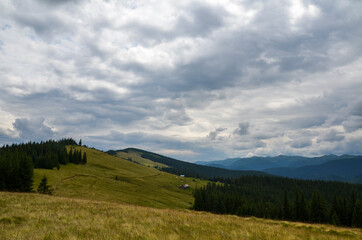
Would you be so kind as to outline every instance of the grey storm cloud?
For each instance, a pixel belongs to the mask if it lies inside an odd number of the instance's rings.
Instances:
[[[311,139],[307,138],[300,138],[302,139],[297,139],[290,142],[290,146],[294,148],[304,148],[312,145],[312,143]]]
[[[45,125],[44,120],[43,118],[36,118],[32,119],[22,118],[17,118],[13,124],[15,130],[19,133],[19,137],[24,140],[35,141],[40,141],[46,139],[51,139],[55,134],[55,132],[49,126]]]
[[[220,133],[225,131],[226,130],[228,129],[226,128],[220,127],[218,128],[213,131],[209,132],[208,136],[206,136],[212,140],[216,140],[218,137],[218,136]]]
[[[234,130],[234,134],[240,135],[241,136],[250,134],[249,133],[249,129],[250,125],[249,122],[241,122],[240,124],[239,122],[239,126],[238,128]]]
[[[326,116],[320,115],[321,116],[315,115],[317,116],[306,117],[302,117],[294,118],[294,117],[289,119],[280,121],[279,123],[284,126],[289,127],[293,129],[298,128],[302,129],[304,128],[308,128],[316,126],[319,126],[323,124],[327,118]]]
[[[355,116],[362,116],[362,98],[360,98],[351,108],[351,114]]]
[[[151,43],[173,39],[179,37],[192,36],[190,37],[206,36],[215,30],[221,27],[224,23],[224,17],[227,16],[227,12],[220,6],[216,7],[212,7],[206,4],[199,2],[194,2],[196,3],[189,4],[177,19],[173,27],[169,30],[162,30],[157,27],[152,25],[149,23],[141,23],[137,21],[131,21],[120,27],[132,33],[140,43],[147,44],[145,40],[152,39]]]
[[[325,134],[321,136],[318,140],[318,142],[326,141],[331,142],[337,142],[341,141],[346,137],[343,134],[343,133],[337,131],[333,129],[332,129]]]
[[[362,117],[358,116],[350,116],[349,118],[342,122],[343,125],[346,130],[346,131],[351,132],[357,131],[361,129],[362,129]]]
[[[184,155],[188,160],[253,155],[348,153],[358,154],[347,145],[357,146],[362,136],[361,63],[362,1],[287,0],[255,1],[159,1],[152,3],[145,1],[85,1],[15,0],[0,2],[0,145],[34,138],[69,137],[81,138],[104,150],[119,146],[132,146],[168,152],[193,151],[195,155]]]
[[[14,135],[8,132],[3,129],[0,129],[0,140],[2,143],[6,143],[8,144],[12,143],[16,143],[20,140],[19,139],[11,135]]]
[[[266,143],[262,141],[258,140],[253,140],[251,141],[243,142],[239,142],[234,145],[233,149],[236,150],[251,150],[257,148],[261,148],[266,146]]]

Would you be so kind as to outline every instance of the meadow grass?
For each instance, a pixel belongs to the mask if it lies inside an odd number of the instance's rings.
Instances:
[[[157,167],[161,168],[166,167],[170,167],[164,164],[152,161],[148,159],[142,158],[140,153],[130,150],[128,153],[119,151],[116,156],[128,160],[128,159],[138,163],[144,166]]]
[[[194,212],[190,210],[160,209],[101,201],[85,200],[43,195],[32,193],[12,193],[0,192],[0,239],[35,239],[152,239],[210,239],[291,240],[299,239],[308,240],[329,240],[362,239],[362,229],[345,228],[323,225],[298,223],[251,218],[245,218],[227,215],[218,215],[202,212]]]
[[[55,196],[59,196],[116,202],[123,203],[160,208],[189,208],[193,205],[192,189],[198,186],[204,185],[206,181],[190,178],[183,178],[167,173],[158,170],[154,168],[140,165],[123,159],[118,157],[112,156],[98,150],[76,146],[75,148],[87,153],[88,161],[86,165],[77,165],[73,164],[61,165],[60,170],[34,169],[34,181],[33,188],[36,189],[42,177],[46,175],[48,179],[49,185],[53,186]],[[183,190],[178,188],[180,185],[188,183],[192,188]],[[123,157],[127,157],[126,152]]]

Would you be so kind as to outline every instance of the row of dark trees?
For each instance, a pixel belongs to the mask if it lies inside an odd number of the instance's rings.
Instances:
[[[69,159],[68,161],[69,163],[80,164],[86,164],[87,162],[87,156],[85,151],[82,155],[82,151],[80,150],[75,150],[71,149],[68,154]],[[67,164],[66,162],[65,164]]]
[[[318,223],[327,223],[346,226],[362,227],[362,205],[361,201],[362,185],[358,185],[336,182],[312,181],[290,179],[286,178],[259,176],[244,176],[237,179],[220,180],[225,183],[210,183],[203,187],[195,189],[194,194],[195,200],[193,208],[196,210],[213,212],[219,214],[235,214],[241,216],[253,216],[265,218]]]
[[[62,139],[58,141],[51,140],[39,143],[33,142],[18,144],[7,145],[0,148],[0,191],[6,190],[7,191],[16,191],[27,192],[31,191],[32,186],[33,170],[35,168],[51,169],[55,168],[59,169],[61,164],[65,165],[69,163],[80,164],[87,164],[87,158],[86,154],[72,148],[68,153],[65,145],[78,145],[71,137],[67,139]]]
[[[27,192],[31,191],[32,187],[33,169],[33,164],[30,157],[24,153],[18,152],[11,153],[7,152],[0,152],[0,190],[16,191]]]

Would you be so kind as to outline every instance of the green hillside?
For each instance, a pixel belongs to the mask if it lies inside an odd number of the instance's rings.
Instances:
[[[303,240],[307,239],[332,240],[362,239],[362,229],[343,228],[326,225],[309,224],[251,218],[245,218],[227,215],[217,215],[201,212],[195,212],[187,210],[158,209],[100,201],[83,200],[27,193],[14,193],[0,192],[0,239],[8,240],[49,239],[55,240],[66,239],[205,239],[210,240],[217,239],[232,240],[236,239],[255,240]]]
[[[154,161],[152,161],[146,158],[141,157],[142,154],[139,151],[130,149],[127,151],[113,151],[115,152],[109,151],[106,153],[120,157],[129,161],[131,161],[135,162],[144,166],[148,166],[158,168],[166,168],[170,166],[165,165],[165,164]]]
[[[206,179],[211,179],[220,177],[225,178],[232,178],[241,176],[246,175],[271,175],[265,172],[257,171],[247,171],[231,170],[220,168],[200,165],[179,160],[157,154],[139,149],[133,148],[129,148],[122,150],[111,150],[106,153],[116,156],[124,157],[124,154],[128,154],[130,157],[128,160],[147,166],[157,166],[163,171],[178,175],[182,175]]]
[[[161,208],[190,208],[193,202],[192,189],[203,184],[206,182],[197,179],[189,178],[182,178],[168,173],[162,172],[154,168],[144,166],[125,160],[121,158],[112,156],[100,151],[83,147],[73,146],[72,148],[86,152],[88,159],[87,164],[83,165],[67,164],[69,165],[61,165],[60,170],[54,168],[53,170],[43,169],[34,169],[34,181],[33,188],[36,189],[42,177],[46,175],[49,183],[54,189],[54,195],[75,198],[79,198],[95,200],[100,200]],[[188,183],[191,189],[179,189],[179,186]],[[125,154],[124,158],[133,157]]]

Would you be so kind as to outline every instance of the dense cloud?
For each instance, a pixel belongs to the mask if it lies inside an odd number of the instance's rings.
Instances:
[[[322,134],[321,133],[321,137],[318,140],[318,142],[328,141],[331,142],[337,142],[341,141],[346,137],[340,132],[338,132],[334,129],[332,129],[327,132],[328,133]]]
[[[44,124],[44,119],[40,118],[32,119],[20,118],[15,120],[13,124],[15,130],[19,133],[19,137],[22,139],[27,140],[35,140],[40,141],[44,139],[49,139],[53,137],[54,135],[54,131],[49,127]]]
[[[241,122],[240,124],[239,122],[239,127],[236,129],[235,129],[234,133],[240,135],[240,136],[249,134],[249,126],[250,126],[249,122]]]
[[[350,0],[342,1],[306,1],[295,0],[273,1],[155,1],[85,1],[15,0],[0,2],[0,144],[51,138],[71,137],[80,138],[87,144],[104,150],[135,146],[192,161],[238,156],[291,154],[314,156],[324,154],[361,154],[362,130],[362,69],[362,47],[360,43],[362,34],[362,2]]]
[[[212,140],[216,140],[219,134],[220,133],[228,129],[226,128],[220,127],[218,128],[213,131],[212,131],[208,134],[208,138],[210,138]],[[219,139],[223,140],[222,139],[222,138],[219,137]]]

